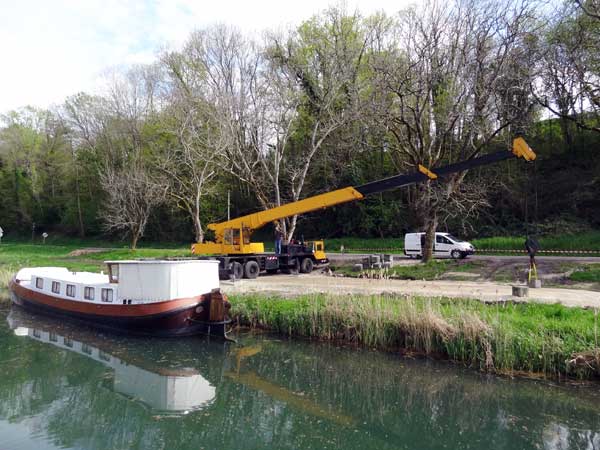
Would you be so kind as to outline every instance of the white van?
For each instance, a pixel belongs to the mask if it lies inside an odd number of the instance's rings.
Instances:
[[[465,258],[475,252],[473,245],[468,242],[458,239],[448,233],[435,232],[435,240],[433,253],[434,257],[451,257],[455,259]],[[419,233],[409,233],[405,234],[404,252],[408,257],[422,257],[422,246],[424,245],[425,235],[424,231]]]

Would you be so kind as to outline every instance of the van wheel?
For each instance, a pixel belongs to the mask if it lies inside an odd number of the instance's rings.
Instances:
[[[253,260],[249,260],[251,261],[247,261],[244,267],[244,274],[246,278],[250,279],[254,279],[258,277],[260,270],[259,266],[257,262]]]
[[[229,266],[230,275],[234,280],[238,280],[242,278],[244,274],[244,272],[242,264],[238,262],[231,262]]]
[[[304,258],[302,261],[300,269],[301,274],[302,273],[307,273],[307,274],[312,272],[314,266],[313,261],[309,258]]]
[[[458,250],[452,250],[451,255],[451,257],[455,260],[457,260],[461,258],[463,253]]]

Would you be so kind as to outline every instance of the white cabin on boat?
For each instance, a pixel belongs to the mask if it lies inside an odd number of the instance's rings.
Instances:
[[[65,268],[55,267],[25,268],[19,271],[16,276],[17,281],[23,286],[50,296],[71,300],[87,302],[127,304],[140,304],[194,297],[208,293],[219,287],[218,260],[125,260],[123,261],[107,261],[108,274],[85,272],[71,272]]]

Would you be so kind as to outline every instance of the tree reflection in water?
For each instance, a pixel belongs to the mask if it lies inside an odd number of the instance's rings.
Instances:
[[[543,448],[556,449],[600,448],[600,392],[597,386],[568,386],[539,381],[498,378],[443,363],[408,359],[369,351],[343,348],[321,343],[282,341],[266,337],[240,336],[243,347],[199,337],[173,340],[140,339],[103,335],[91,330],[32,316],[21,311],[10,313],[12,331],[4,320],[0,326],[0,368],[0,422],[24,425],[48,441],[64,448],[113,449],[135,448],[144,449],[254,448],[435,449]],[[73,345],[64,346],[64,338]]]

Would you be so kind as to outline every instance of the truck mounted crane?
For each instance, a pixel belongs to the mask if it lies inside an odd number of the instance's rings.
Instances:
[[[433,169],[419,165],[417,172],[398,175],[354,187],[347,187],[317,195],[269,209],[218,223],[210,223],[207,228],[213,231],[215,236],[214,241],[192,244],[192,253],[198,255],[210,255],[220,261],[220,274],[224,276],[255,278],[263,271],[274,273],[278,271],[310,273],[316,265],[323,265],[328,263],[323,241],[305,242],[283,245],[280,253],[265,253],[263,243],[250,242],[253,232],[270,223],[285,218],[349,202],[363,199],[367,195],[395,189],[424,181],[433,180],[477,167],[513,158],[522,158],[529,162],[535,160],[536,155],[523,138],[514,138],[512,150],[501,151]]]

